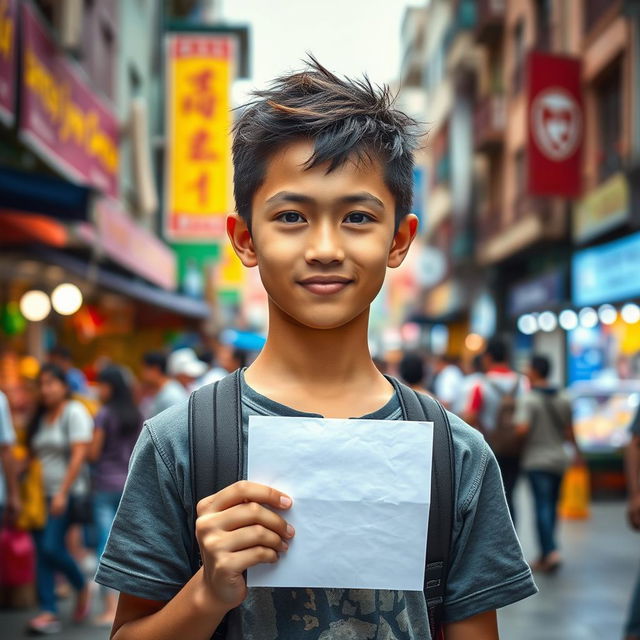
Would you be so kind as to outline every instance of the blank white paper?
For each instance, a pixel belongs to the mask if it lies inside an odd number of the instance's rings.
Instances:
[[[248,453],[248,479],[281,490],[293,498],[293,507],[281,514],[297,529],[288,551],[281,553],[277,564],[260,564],[248,570],[247,581],[248,587],[333,588],[400,590],[423,590],[431,484],[433,423],[423,422],[251,416],[249,420]]]

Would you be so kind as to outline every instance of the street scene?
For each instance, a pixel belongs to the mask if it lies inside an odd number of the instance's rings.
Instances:
[[[640,3],[636,0],[325,0],[0,0],[0,637],[10,639],[39,635],[92,639],[361,640],[640,640]]]

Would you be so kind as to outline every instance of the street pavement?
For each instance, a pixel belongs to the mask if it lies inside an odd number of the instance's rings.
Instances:
[[[591,519],[584,521],[562,522],[560,526],[560,542],[565,561],[564,566],[554,576],[535,576],[540,591],[538,595],[506,608],[498,613],[502,640],[621,640],[623,624],[632,587],[640,569],[640,536],[630,531],[625,524],[625,503],[618,501],[592,505]],[[532,559],[537,556],[532,517],[532,506],[527,488],[522,482],[517,491],[519,531],[526,557]],[[0,639],[12,640],[24,637],[23,629],[33,611],[0,611]],[[60,637],[64,640],[108,640],[109,630],[92,628],[88,625],[66,625]],[[60,606],[67,620],[71,603],[65,600]]]

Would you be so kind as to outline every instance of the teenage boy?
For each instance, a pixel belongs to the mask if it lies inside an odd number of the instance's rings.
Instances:
[[[367,341],[369,307],[382,285],[387,267],[400,266],[416,233],[417,218],[410,214],[415,122],[393,108],[388,90],[375,90],[368,81],[342,81],[313,60],[309,70],[280,78],[244,110],[235,127],[233,149],[237,214],[228,219],[228,236],[245,267],[257,267],[269,296],[269,335],[263,351],[241,377],[244,442],[250,415],[301,416],[339,418],[355,416],[396,420],[403,414],[393,388],[372,362]],[[227,638],[249,640],[374,638],[388,640],[430,639],[425,599],[422,592],[327,589],[247,589],[242,572],[259,563],[285,561],[288,542],[296,535],[285,519],[292,500],[276,488],[240,481],[198,503],[196,529],[203,565],[192,577],[190,520],[195,516],[190,481],[187,403],[183,403],[147,422],[132,458],[126,488],[96,580],[121,592],[112,638],[119,640],[207,640],[228,612]],[[498,638],[495,609],[533,594],[536,590],[509,517],[496,461],[478,433],[450,415],[455,451],[455,496],[452,556],[445,606],[446,640],[493,640]]]

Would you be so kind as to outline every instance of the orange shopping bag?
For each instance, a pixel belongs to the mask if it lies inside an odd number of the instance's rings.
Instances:
[[[587,519],[589,516],[590,486],[589,471],[586,465],[572,465],[567,471],[564,476],[561,487],[558,511],[560,516],[565,519]]]

